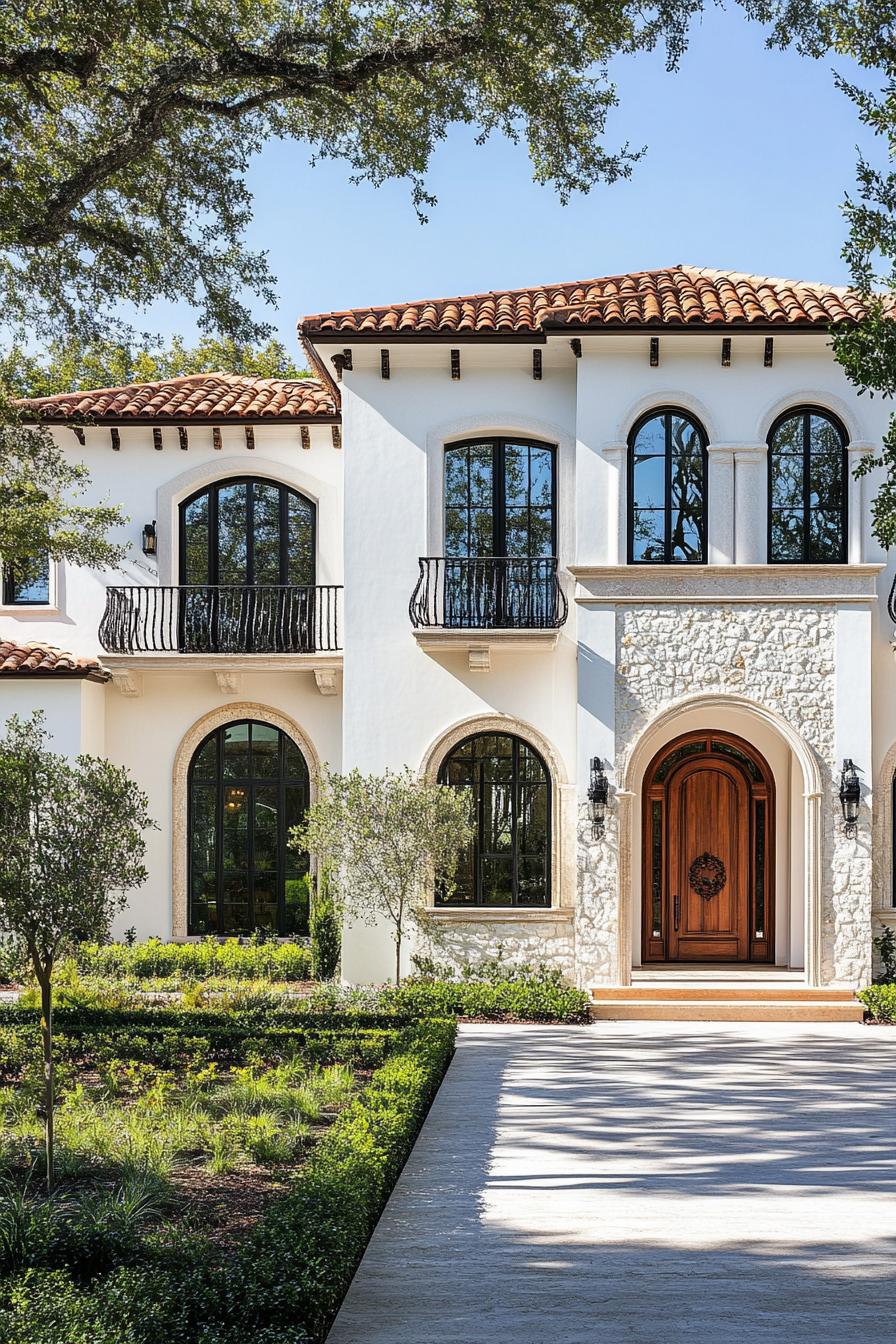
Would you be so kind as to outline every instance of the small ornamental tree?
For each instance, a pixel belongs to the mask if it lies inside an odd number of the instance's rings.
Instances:
[[[48,751],[42,715],[36,713],[30,720],[10,719],[0,743],[0,927],[23,942],[40,989],[43,1055],[47,1190],[54,1186],[54,1074],[52,996],[53,972],[59,958],[82,940],[107,938],[112,917],[126,904],[125,893],[145,881],[145,830],[153,825],[147,810],[147,799],[124,769],[98,757],[80,756],[74,761]]]
[[[472,836],[467,798],[451,787],[423,782],[408,769],[367,777],[356,770],[346,775],[322,772],[316,801],[311,805],[302,824],[291,832],[291,845],[314,855],[327,871],[330,890],[335,890],[349,923],[358,919],[372,925],[385,917],[390,923],[396,950],[395,979],[400,982],[401,952],[408,920],[416,918],[435,887],[452,891],[458,858]]]

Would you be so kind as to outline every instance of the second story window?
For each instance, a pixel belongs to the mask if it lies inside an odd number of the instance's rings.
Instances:
[[[288,487],[268,480],[245,478],[216,482],[181,504],[180,583],[188,585],[228,586],[313,585],[315,581],[315,508],[312,502]]]
[[[777,420],[769,436],[769,516],[768,558],[770,563],[837,563],[846,561],[847,483],[847,438],[842,426],[828,413],[817,408],[800,408],[788,412]]]
[[[35,606],[48,605],[50,601],[50,569],[49,558],[45,557],[39,566],[26,577],[19,576],[12,567],[3,568],[2,599],[4,605],[15,606]]]
[[[555,496],[555,451],[551,445],[501,438],[448,446],[445,453],[445,555],[455,557],[550,557],[556,555]]]
[[[629,438],[628,508],[628,555],[630,563],[706,563],[707,454],[705,434],[701,426],[684,412],[673,407],[649,412],[636,423]]]

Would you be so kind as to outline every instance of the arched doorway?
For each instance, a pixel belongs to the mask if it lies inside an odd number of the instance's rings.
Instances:
[[[280,937],[307,933],[309,912],[308,857],[289,847],[289,830],[302,821],[309,802],[310,778],[305,756],[287,733],[270,723],[248,718],[225,722],[208,733],[193,753],[187,773],[188,935],[244,936],[260,929]]]
[[[744,739],[727,732],[691,731],[666,744],[652,759],[643,779],[643,961],[648,962],[774,962],[774,787],[772,774],[763,756]]]

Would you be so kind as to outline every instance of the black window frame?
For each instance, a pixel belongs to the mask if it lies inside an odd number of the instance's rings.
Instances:
[[[491,556],[486,557],[450,557],[455,558],[530,558],[526,557],[507,557],[506,538],[506,446],[536,448],[549,451],[551,466],[551,555],[539,558],[556,559],[558,551],[557,485],[557,444],[529,437],[505,434],[498,436],[474,436],[444,444],[442,468],[442,520],[444,553],[448,558],[446,521],[447,503],[446,485],[448,453],[488,445],[492,448],[492,527],[493,543]]]
[[[51,607],[52,569],[52,562],[48,556],[46,562],[47,586],[47,597],[42,599],[24,599],[16,596],[17,581],[13,567],[4,565],[2,571],[2,604],[6,606],[29,607]]]
[[[671,404],[652,408],[638,417],[630,431],[627,443],[627,557],[629,565],[661,565],[675,567],[706,564],[708,555],[708,521],[710,501],[708,458],[708,436],[701,422],[685,408]],[[703,475],[703,504],[700,531],[700,558],[696,560],[678,560],[670,558],[672,501],[671,495],[672,471],[672,416],[686,420],[696,431],[700,440]],[[664,469],[664,524],[663,559],[635,559],[634,552],[635,499],[634,494],[635,462],[635,445],[639,434],[646,424],[662,416],[665,420],[664,431],[665,464]]]
[[[448,784],[448,771],[451,761],[460,750],[482,738],[503,738],[512,742],[512,901],[505,904],[485,904],[482,898],[481,859],[494,856],[483,853],[481,843],[484,826],[483,790],[478,786],[475,797],[475,834],[472,841],[473,853],[474,899],[470,901],[447,899],[436,890],[433,903],[439,908],[482,909],[488,910],[517,909],[552,909],[553,863],[553,782],[550,769],[541,752],[525,739],[514,733],[489,730],[480,730],[466,736],[447,752],[440,765],[437,778],[440,784],[456,787]],[[519,900],[519,880],[518,873],[520,854],[517,836],[519,824],[520,746],[532,754],[543,770],[546,789],[545,882],[544,900],[536,902]]]
[[[279,522],[280,532],[279,585],[289,586],[289,532],[288,501],[290,496],[294,496],[310,507],[312,515],[311,538],[311,580],[309,585],[296,585],[312,587],[316,584],[317,566],[317,506],[315,501],[296,488],[274,478],[245,474],[213,481],[198,489],[180,502],[178,538],[179,554],[179,585],[187,585],[186,570],[187,561],[186,516],[188,507],[205,495],[209,495],[208,526],[207,580],[204,586],[212,587],[219,586],[219,495],[221,490],[237,485],[274,487],[279,490]],[[255,587],[254,572],[254,489],[247,492],[246,535],[247,554],[246,565],[247,577],[244,584],[227,586]]]
[[[278,913],[276,937],[302,936],[308,933],[308,919],[302,928],[285,932],[286,866],[288,844],[285,823],[287,786],[301,783],[305,786],[306,810],[310,802],[310,769],[304,753],[297,742],[276,725],[258,719],[240,718],[223,723],[204,736],[191,755],[187,777],[187,936],[241,937],[251,935],[255,928],[238,931],[222,929],[223,903],[224,794],[227,787],[243,787],[254,801],[253,789],[258,785],[269,787],[276,784],[278,793],[277,896]],[[212,739],[217,740],[215,779],[205,785],[215,791],[215,890],[217,929],[197,933],[194,928],[193,899],[194,767],[202,752]],[[278,771],[276,777],[252,776],[251,757],[247,777],[224,777],[223,735],[229,730],[243,725],[249,725],[251,742],[251,725],[258,725],[278,732]],[[254,831],[247,826],[247,904],[254,915],[254,895],[251,881],[257,876],[254,864]],[[292,743],[304,766],[304,778],[288,775],[285,769],[286,742]],[[310,871],[310,858],[305,854],[305,872]]]
[[[789,408],[777,416],[770,429],[767,438],[767,563],[781,565],[820,564],[848,564],[848,457],[849,437],[841,420],[825,407],[808,404],[799,404]],[[810,491],[811,419],[812,415],[824,418],[836,428],[841,440],[841,510],[840,556],[836,559],[812,560],[806,558],[807,544],[810,533],[809,521],[813,510],[809,502]],[[772,494],[774,439],[782,424],[799,415],[803,417],[802,488],[803,536],[801,557],[795,558],[777,558],[773,553],[773,505]]]

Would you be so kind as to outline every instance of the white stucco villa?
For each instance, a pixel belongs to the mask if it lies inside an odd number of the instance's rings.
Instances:
[[[868,528],[874,477],[856,481],[851,468],[885,433],[888,407],[856,395],[830,354],[829,326],[861,311],[844,289],[683,266],[664,271],[307,317],[299,329],[317,379],[292,382],[213,375],[31,401],[69,454],[88,464],[95,494],[121,501],[130,517],[131,558],[114,575],[51,566],[45,581],[22,590],[7,573],[2,611],[1,714],[44,708],[59,750],[100,752],[127,766],[147,792],[161,828],[150,837],[150,879],[120,924],[178,939],[267,928],[302,933],[306,916],[284,834],[313,792],[318,763],[370,772],[406,765],[474,792],[478,833],[451,904],[433,906],[416,938],[443,959],[476,960],[495,952],[555,964],[584,986],[626,987],[637,970],[690,966],[784,968],[807,989],[855,987],[870,977],[874,927],[895,921],[893,859],[896,679],[887,602],[894,570]],[[342,970],[349,981],[386,979],[393,955],[387,929],[347,929]]]

